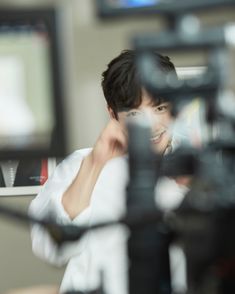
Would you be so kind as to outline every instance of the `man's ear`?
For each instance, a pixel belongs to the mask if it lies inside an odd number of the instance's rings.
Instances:
[[[117,118],[114,112],[111,108],[111,107],[107,105],[107,109],[110,117],[112,119],[117,119]]]

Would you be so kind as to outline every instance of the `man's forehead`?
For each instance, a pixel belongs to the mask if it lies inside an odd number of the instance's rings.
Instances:
[[[168,102],[167,99],[159,95],[153,95],[150,93],[146,91],[148,90],[142,89],[141,104],[146,104],[146,106],[157,106],[165,102]]]

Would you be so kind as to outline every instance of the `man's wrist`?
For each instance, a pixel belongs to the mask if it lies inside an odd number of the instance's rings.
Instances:
[[[88,165],[90,165],[90,168],[93,170],[99,171],[99,170],[101,171],[105,164],[106,164],[108,160],[109,159],[102,156],[99,156],[94,149],[93,149],[89,155],[88,155],[86,159],[85,159]]]

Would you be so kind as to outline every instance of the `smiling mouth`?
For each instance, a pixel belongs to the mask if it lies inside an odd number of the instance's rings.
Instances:
[[[156,134],[150,138],[150,141],[153,143],[159,143],[161,140],[162,135],[166,132],[164,130],[163,132]]]

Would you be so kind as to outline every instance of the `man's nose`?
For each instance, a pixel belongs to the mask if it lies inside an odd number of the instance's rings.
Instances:
[[[161,128],[164,124],[164,121],[162,117],[159,115],[158,115],[153,111],[152,110],[150,114],[151,126],[154,128],[159,128],[157,127]]]

